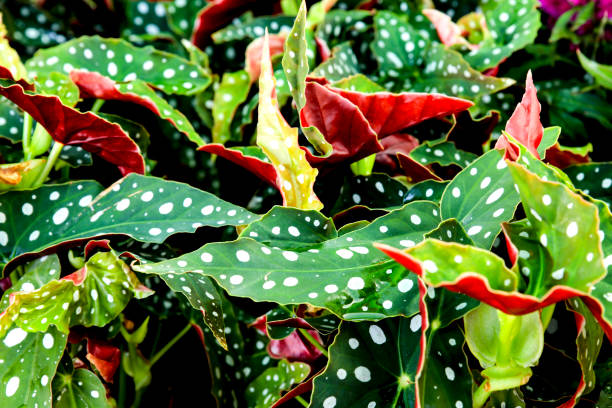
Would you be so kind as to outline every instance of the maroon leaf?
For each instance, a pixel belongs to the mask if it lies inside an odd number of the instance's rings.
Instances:
[[[112,383],[114,375],[120,363],[120,357],[121,353],[119,349],[107,342],[91,338],[87,338],[87,353],[86,357],[89,361],[100,373],[103,378],[106,382]]]
[[[321,63],[322,63],[328,60],[331,56],[331,51],[326,41],[320,38],[315,36],[315,42],[317,47],[318,55],[319,53],[321,59]]]
[[[522,315],[538,310],[555,303],[577,296],[586,296],[584,292],[565,286],[556,286],[550,289],[541,299],[536,297],[515,292],[508,292],[491,288],[486,277],[475,273],[464,273],[453,282],[444,282],[438,286],[458,293],[462,293],[488,304],[507,314]],[[373,244],[380,250],[415,274],[421,276],[423,272],[421,263],[401,250],[380,244]],[[585,298],[585,302],[590,306],[586,299],[592,298]]]
[[[431,118],[445,116],[464,111],[473,105],[471,101],[434,93],[419,93],[405,92],[397,94],[386,92],[366,93],[328,87],[330,90],[345,98],[358,107],[365,117],[374,131],[381,138]]]
[[[117,165],[123,176],[132,172],[144,174],[144,160],[137,145],[117,124],[111,123],[90,112],[83,113],[62,104],[59,98],[55,96],[46,96],[29,93],[20,84],[12,82],[12,75],[3,67],[0,71],[0,79],[11,79],[11,84],[0,83],[0,95],[10,100],[29,114],[48,131],[54,140],[63,144],[80,146],[85,150],[98,155],[109,162]]]
[[[258,12],[264,13],[275,4],[278,0],[212,0],[201,10],[196,18],[194,29],[191,42],[202,49],[208,42],[212,33],[225,26],[235,18],[239,16],[249,9],[256,7]]]
[[[561,169],[564,169],[575,164],[588,163],[591,161],[587,153],[585,156],[573,152],[569,150],[565,150],[557,143],[546,151],[546,162],[547,162]]]
[[[371,127],[359,108],[347,99],[326,87],[314,82],[308,82],[305,89],[306,103],[300,114],[303,127],[315,126],[324,136],[328,143],[332,145],[333,151],[328,157],[315,156],[306,150],[307,160],[315,166],[323,164],[334,164],[348,159],[355,161],[383,150],[376,133]]]
[[[198,148],[199,151],[203,151],[217,155],[238,165],[248,170],[269,184],[278,188],[278,176],[276,170],[272,164],[254,156],[245,155],[242,151],[228,148],[221,144],[212,143],[202,146]]]
[[[525,92],[521,102],[517,106],[513,114],[506,124],[505,131],[522,144],[536,157],[540,159],[537,149],[542,139],[543,133],[543,127],[540,121],[540,115],[541,107],[537,97],[537,92],[532,79],[531,70],[527,75]],[[519,153],[519,147],[509,142],[506,136],[502,135],[498,140],[495,147],[497,149],[505,149],[506,153],[504,158],[515,161],[518,157]]]
[[[400,165],[404,171],[408,181],[411,183],[417,183],[421,181],[432,179],[434,180],[441,181],[442,179],[435,174],[427,167],[419,163],[407,155],[400,152],[397,155]]]
[[[384,150],[376,154],[376,163],[385,166],[394,172],[398,170],[398,161],[397,154],[401,153],[406,156],[420,144],[419,140],[408,134],[399,133],[397,134],[390,135],[380,140],[381,145],[383,146]]]

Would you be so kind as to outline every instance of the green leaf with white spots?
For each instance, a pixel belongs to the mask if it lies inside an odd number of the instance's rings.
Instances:
[[[134,40],[164,38],[171,38],[166,13],[166,9],[162,2],[151,2],[147,0],[138,0],[134,1],[127,1],[125,5],[125,11],[126,17],[125,22],[127,26],[124,30],[123,36],[127,36]]]
[[[404,202],[410,202],[418,200],[427,200],[435,202],[439,202],[441,199],[444,191],[449,182],[445,181],[425,180],[414,185],[407,193],[404,199]]]
[[[153,105],[153,111],[163,119],[168,121],[179,131],[186,135],[190,140],[198,145],[204,144],[203,140],[186,116],[178,110],[172,107],[165,99],[160,96],[144,82],[139,80],[134,80],[128,83],[122,83],[116,84],[116,89],[122,93],[134,93],[143,98]]]
[[[365,10],[339,10],[335,9],[330,11],[326,14],[324,22],[320,24],[317,30],[317,36],[325,41],[331,47],[350,41],[356,41],[368,31],[371,29],[371,15],[369,11]]]
[[[27,333],[13,323],[0,344],[0,378],[3,385],[0,395],[0,405],[5,406],[30,406],[51,407],[51,390],[50,381],[54,376],[59,362],[67,342],[67,335],[58,331],[55,327],[49,327],[46,332]],[[55,279],[59,278],[60,272],[59,258],[55,255],[43,257],[28,263],[23,267],[24,273],[16,284],[3,293],[0,310],[4,311],[8,305],[10,293],[17,291],[32,291]]]
[[[405,185],[383,173],[374,173],[368,176],[352,176],[345,182],[341,188],[339,197],[334,206],[332,214],[356,205],[362,205],[372,209],[391,209],[396,208],[402,205],[407,189]]]
[[[444,141],[439,143],[433,142],[425,142],[410,152],[409,156],[420,164],[426,165],[436,163],[442,166],[456,165],[462,168],[466,167],[466,166],[479,157],[472,153],[460,150],[456,146],[453,142]]]
[[[545,158],[547,150],[551,147],[556,144],[560,135],[561,131],[561,127],[557,126],[545,128],[544,127],[542,139],[537,149],[538,153],[541,158]]]
[[[102,327],[117,317],[133,296],[139,298],[146,297],[151,292],[140,284],[130,268],[112,252],[99,252],[90,258],[82,268],[63,280],[53,280],[43,285],[39,289],[27,292],[14,292],[11,297],[9,306],[0,317],[0,337],[4,336],[14,322],[20,329],[30,332],[46,331],[52,324],[66,334],[71,326],[81,325],[87,327],[95,326]]]
[[[378,219],[365,227],[320,244],[302,252],[279,249],[265,245],[248,238],[242,238],[232,242],[211,243],[193,252],[174,259],[154,264],[145,264],[135,268],[144,273],[171,274],[184,273],[200,267],[202,274],[211,276],[233,296],[248,297],[258,301],[268,301],[284,304],[308,303],[314,306],[326,308],[345,319],[378,319],[399,314],[410,315],[418,311],[418,297],[416,293],[416,278],[394,262],[385,261],[385,255],[372,247],[373,241],[409,247],[422,240],[424,234],[436,227],[440,221],[438,206],[429,202],[415,202]],[[289,228],[279,226],[279,233],[293,239]],[[179,263],[187,262],[187,267],[180,267]],[[307,235],[304,230],[299,233]]]
[[[313,210],[305,211],[289,207],[276,206],[260,219],[252,223],[241,233],[240,237],[253,239],[268,246],[289,250],[295,250],[304,251],[310,248],[315,248],[322,243],[338,237],[336,229],[332,220]]]
[[[168,23],[169,27],[178,35],[182,37],[189,37],[193,30],[195,21],[194,17],[206,4],[205,0],[190,0],[188,1],[175,1],[171,3],[160,3],[165,5]]]
[[[233,139],[230,130],[230,126],[233,119],[239,106],[246,100],[250,90],[251,82],[249,76],[246,71],[242,70],[241,71],[225,73],[219,86],[215,92],[212,112],[214,123],[212,130],[212,137],[213,143],[219,143],[223,144],[228,141]]]
[[[519,0],[516,5],[509,2],[497,2],[496,7],[487,9],[485,15],[487,27],[490,31],[491,36],[483,41],[477,49],[468,53],[465,57],[466,61],[479,72],[495,67],[515,52],[534,42],[541,24],[540,19],[539,4],[537,0]]]
[[[367,93],[385,92],[385,88],[379,85],[362,74],[357,74],[352,76],[342,79],[332,84],[334,88],[344,89],[346,90]]]
[[[594,388],[596,384],[596,379],[595,372],[593,368],[597,361],[602,346],[602,342],[604,335],[604,331],[582,300],[575,298],[567,301],[567,308],[572,311],[577,315],[581,315],[584,320],[582,324],[579,323],[579,319],[577,319],[578,333],[576,338],[577,352],[577,359],[582,371],[582,381],[584,381],[584,389],[579,390],[578,396],[589,394]]]
[[[526,293],[538,297],[542,296],[554,286],[563,285],[588,293],[592,290],[592,284],[606,275],[599,235],[599,219],[597,207],[589,203],[565,186],[556,182],[544,181],[517,164],[511,163],[509,168],[519,191],[524,209],[527,216],[529,230],[522,231],[524,239],[538,244],[541,254],[530,254],[539,258],[542,267],[536,271],[531,271],[529,284]]]
[[[53,72],[59,72],[68,74],[74,70],[84,70],[98,73],[120,83],[137,79],[154,86],[169,94],[191,95],[201,92],[210,84],[211,80],[209,76],[205,74],[199,66],[174,54],[157,50],[150,46],[142,48],[136,47],[121,39],[107,39],[96,36],[90,37],[84,36],[55,47],[39,50],[26,64],[31,78],[44,77]]]
[[[53,393],[53,407],[62,408],[112,408],[106,397],[106,390],[100,379],[91,371],[82,368],[74,370],[70,367],[63,370],[57,374],[52,383]]]
[[[182,293],[186,298],[191,306],[202,313],[204,321],[221,345],[227,350],[227,345],[224,333],[224,325],[222,303],[219,293],[213,282],[209,277],[203,276],[199,273],[186,273],[178,275],[170,274],[160,276],[172,291]]]
[[[55,95],[59,97],[63,104],[68,106],[73,107],[80,101],[80,95],[79,90],[75,83],[69,78],[68,73],[65,74],[60,72],[53,71],[42,74],[36,78],[35,84],[38,92],[47,95]]]
[[[50,381],[54,376],[60,359],[67,343],[67,334],[59,332],[55,327],[49,327],[46,332],[28,333],[20,328],[13,324],[9,329],[0,346],[0,384],[2,384],[2,392],[0,392],[0,405],[8,407],[27,406],[50,407],[52,398]]]
[[[473,241],[467,234],[462,225],[455,218],[453,218],[442,221],[438,227],[425,235],[425,238],[431,238],[448,242],[454,242],[466,245],[473,245]]]
[[[578,164],[567,168],[563,170],[570,178],[574,186],[585,194],[597,199],[602,200],[609,204],[612,204],[612,163],[587,163],[583,164]]]
[[[294,22],[294,18],[289,16],[271,16],[257,18],[245,23],[239,23],[235,25],[230,25],[214,33],[212,37],[215,43],[222,43],[240,40],[252,40],[264,36],[266,28],[270,34],[278,34],[282,32],[289,32]]]
[[[23,115],[18,108],[6,99],[2,98],[0,101],[0,138],[5,138],[14,143],[20,142],[22,137],[23,121]]]
[[[381,77],[379,83],[384,83],[387,88],[393,90],[409,89],[413,91],[436,92],[458,97],[474,98],[493,93],[512,85],[515,81],[510,79],[484,76],[469,65],[458,52],[447,49],[438,42],[430,41],[408,24],[404,22],[395,14],[379,10],[374,19],[375,23],[375,40],[372,44],[372,51],[378,63]]]
[[[481,156],[462,171],[449,183],[444,192],[441,201],[441,210],[443,219],[455,218],[462,224],[468,235],[478,247],[489,249],[501,229],[501,223],[511,220],[519,201],[519,196],[514,187],[514,181],[500,152],[493,150]]]
[[[60,277],[61,265],[57,255],[49,255],[34,260],[17,269],[17,272],[21,275],[18,281],[4,292],[0,304],[0,311],[4,311],[9,305],[9,295],[14,292],[18,291],[23,292],[29,292],[38,289],[45,284]]]
[[[455,324],[435,330],[427,330],[427,354],[425,358],[425,364],[419,378],[419,396],[421,400],[422,407],[432,408],[441,407],[472,407],[472,390],[473,382],[471,374],[463,348],[465,342],[462,330]],[[469,310],[463,309],[464,313]],[[435,321],[429,324],[434,325]],[[460,302],[458,306],[464,304]]]
[[[359,74],[358,60],[349,43],[344,43],[339,45],[332,50],[332,56],[326,61],[316,67],[310,75],[314,77],[323,77],[332,82],[341,80],[354,75]]]
[[[88,166],[92,165],[93,161],[91,153],[85,150],[79,146],[73,146],[67,145],[63,147],[59,157],[62,160],[72,167]]]
[[[342,322],[339,332],[329,350],[329,360],[325,371],[315,378],[310,407],[347,407],[354,406],[387,408],[399,406],[411,407],[415,406],[415,391],[420,349],[422,316],[418,314],[408,318],[400,318],[386,319],[376,323],[363,323]]]
[[[301,362],[295,362],[291,363],[285,360],[281,360],[277,367],[272,367],[267,369],[257,377],[254,381],[250,383],[246,391],[245,396],[248,402],[248,407],[263,408],[269,407],[279,400],[283,391],[287,391],[291,389],[293,385],[298,384],[305,380],[309,374],[311,369],[309,365]]]
[[[209,193],[196,189],[184,184],[131,173],[103,192],[99,183],[90,181],[44,186],[36,190],[9,192],[0,196],[0,254],[6,262],[25,253],[35,253],[66,242],[113,234],[124,234],[141,241],[160,243],[176,232],[193,232],[200,226],[219,226],[248,224],[259,217],[242,208],[226,202]]]

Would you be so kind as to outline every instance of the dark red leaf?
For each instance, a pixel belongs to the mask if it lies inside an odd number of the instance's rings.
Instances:
[[[586,294],[571,287],[561,286],[556,286],[550,289],[547,294],[540,299],[536,297],[516,292],[508,292],[492,289],[489,285],[487,279],[483,276],[476,273],[465,273],[459,277],[456,281],[438,285],[454,292],[464,294],[488,304],[498,309],[507,314],[522,315],[541,309],[549,305],[577,296],[583,296]],[[402,251],[385,245],[375,244],[375,246],[409,270],[420,276],[422,275],[421,265],[418,261]]]
[[[211,34],[225,26],[235,18],[239,16],[249,9],[256,7],[258,12],[265,13],[279,1],[277,0],[212,0],[197,15],[191,41],[201,49],[209,42]]]
[[[521,102],[517,106],[513,114],[506,124],[505,131],[522,144],[536,157],[540,159],[537,149],[542,139],[543,133],[543,127],[540,121],[540,115],[541,107],[537,97],[537,92],[532,79],[531,71],[527,73],[526,85],[526,89]],[[518,147],[509,142],[503,134],[498,140],[495,147],[497,149],[505,149],[506,153],[504,158],[515,161],[518,157],[519,151]]]
[[[87,344],[87,353],[86,357],[89,361],[100,373],[103,378],[106,382],[112,383],[114,375],[120,363],[120,357],[121,353],[119,349],[107,342],[88,337]]]
[[[323,62],[327,61],[330,57],[331,56],[331,52],[328,45],[326,41],[320,38],[315,36],[315,41],[317,48],[318,54],[320,55],[321,61],[322,62]]]
[[[242,151],[227,148],[221,144],[213,144],[209,144],[199,147],[197,150],[215,154],[240,166],[248,170],[271,185],[278,188],[277,182],[278,178],[277,172],[272,164],[251,156],[244,155]]]
[[[434,180],[441,181],[442,179],[432,172],[428,167],[424,166],[413,159],[407,155],[401,153],[397,153],[397,157],[407,179],[411,183],[417,183],[421,181],[432,179]]]
[[[378,141],[376,132],[372,129],[367,120],[357,106],[345,98],[326,87],[314,82],[308,82],[305,89],[306,103],[300,113],[302,125],[306,127],[315,126],[324,136],[328,143],[332,144],[333,152],[327,157],[315,156],[305,149],[308,161],[315,166],[323,164],[332,164],[348,160],[355,161],[383,150],[382,146]]]
[[[90,112],[83,113],[62,104],[59,98],[55,96],[46,96],[27,93],[22,86],[16,83],[8,85],[0,85],[0,95],[10,100],[29,114],[48,131],[55,141],[68,145],[80,146],[85,150],[98,155],[109,162],[117,165],[123,176],[132,172],[144,174],[144,160],[136,143],[123,131],[119,125],[109,122]],[[0,71],[0,79],[7,78],[13,80],[10,76],[1,76],[8,70]]]
[[[376,163],[386,167],[393,172],[397,172],[399,163],[398,162],[397,154],[400,153],[407,155],[420,144],[419,140],[408,134],[400,133],[388,136],[379,141],[383,147],[384,150],[376,154]]]
[[[561,169],[564,169],[575,164],[588,163],[591,161],[588,154],[583,156],[568,150],[563,150],[560,145],[557,143],[546,151],[546,161],[551,164]]]
[[[276,359],[286,359],[291,362],[297,361],[302,362],[311,363],[318,359],[322,354],[319,350],[307,341],[303,340],[298,331],[294,331],[287,337],[281,340],[270,340],[267,349],[270,356]],[[313,330],[308,330],[309,334],[315,338],[319,343],[323,342],[317,331]]]
[[[471,101],[434,93],[417,93],[407,92],[396,94],[388,92],[364,93],[329,87],[330,90],[345,98],[358,107],[369,123],[373,131],[378,134],[379,138],[393,134],[428,119],[449,115],[464,111],[474,105]]]

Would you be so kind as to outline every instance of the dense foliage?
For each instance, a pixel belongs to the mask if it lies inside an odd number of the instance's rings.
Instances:
[[[180,0],[158,1],[132,0],[0,0],[0,291],[0,407],[276,406],[349,407],[606,407],[612,405],[612,166],[607,142],[612,134],[612,56],[611,3],[606,0],[370,0]]]

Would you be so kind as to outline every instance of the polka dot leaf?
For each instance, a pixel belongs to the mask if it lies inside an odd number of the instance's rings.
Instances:
[[[13,322],[22,330],[29,332],[39,332],[48,330],[50,325],[54,325],[60,332],[68,333],[70,327],[81,325],[87,327],[95,326],[102,327],[117,317],[132,297],[142,298],[151,294],[150,290],[141,285],[129,267],[112,252],[98,252],[89,259],[83,268],[59,280],[53,280],[43,285],[38,289],[26,292],[20,291],[11,293],[9,305],[0,318],[0,337],[7,335]]]
[[[403,22],[396,14],[380,10],[375,17],[375,40],[372,44],[372,51],[378,62],[382,83],[391,90],[408,89],[412,91],[437,92],[454,96],[474,98],[490,94],[505,88],[513,84],[515,80],[484,76],[470,66],[458,52],[447,49],[438,42],[430,41],[408,24]]]
[[[215,43],[223,43],[241,40],[254,40],[264,35],[266,28],[270,34],[278,34],[284,32],[289,32],[294,22],[294,18],[289,16],[272,16],[270,17],[259,17],[247,22],[242,22],[235,25],[229,25],[213,34],[212,38]]]
[[[464,169],[447,185],[441,200],[441,210],[443,219],[455,218],[462,224],[468,235],[478,247],[489,249],[492,245],[494,240],[501,230],[501,223],[511,220],[519,201],[519,196],[514,187],[514,181],[500,152],[493,150],[481,156]]]
[[[280,360],[278,366],[268,368],[249,384],[244,397],[247,399],[248,407],[263,408],[272,406],[276,401],[280,399],[282,393],[291,389],[293,385],[298,384],[305,380],[309,374],[311,369],[309,365],[301,362],[295,362],[291,363],[286,360]]]
[[[315,77],[321,77],[333,82],[334,81],[338,81],[343,79],[360,73],[358,66],[358,60],[349,43],[344,43],[339,45],[332,50],[332,55],[329,59],[322,63],[313,70],[310,76]]]
[[[574,186],[583,193],[597,199],[602,200],[608,203],[612,203],[612,163],[586,163],[572,166],[563,170],[569,177]]]
[[[65,162],[72,167],[88,166],[92,165],[93,162],[91,154],[79,146],[64,146],[58,158]]]
[[[157,50],[150,46],[142,48],[136,47],[121,39],[107,39],[97,36],[83,36],[60,45],[40,50],[26,63],[30,78],[47,76],[50,72],[58,72],[68,74],[76,70],[94,72],[106,77],[117,83],[129,82],[137,79],[160,89],[169,94],[192,95],[202,91],[210,84],[211,80],[197,65],[174,54]]]
[[[371,15],[369,11],[365,10],[343,10],[333,9],[326,14],[323,23],[318,26],[317,31],[317,37],[325,41],[330,47],[334,47],[340,44],[358,40],[362,36],[371,28]],[[355,60],[354,64],[356,67],[357,63]]]
[[[425,235],[426,238],[431,238],[448,242],[454,242],[467,245],[473,245],[473,242],[466,232],[462,225],[455,219],[452,218],[442,221],[438,227]]]
[[[329,350],[329,360],[324,372],[315,378],[312,398],[310,406],[316,407],[333,408],[356,406],[385,408],[399,405],[409,407],[415,406],[415,397],[416,379],[419,367],[422,318],[419,313],[409,318],[396,318],[382,320],[376,323],[361,323],[345,322],[341,324],[339,332]]]
[[[456,143],[445,141],[439,143],[426,141],[411,152],[409,157],[424,165],[428,165],[434,163],[438,164],[442,166],[456,165],[463,168],[468,165],[478,157],[475,154],[457,149]]]
[[[154,39],[162,37],[170,38],[170,30],[168,25],[167,12],[166,8],[162,2],[157,3],[144,0],[138,0],[134,1],[128,1],[125,6],[126,19],[124,21],[125,25],[123,35],[132,37],[132,39],[147,38]]]
[[[429,202],[415,202],[379,218],[367,226],[311,247],[305,251],[277,249],[244,237],[232,242],[210,243],[195,251],[177,258],[153,264],[147,264],[136,267],[140,272],[159,274],[178,274],[193,271],[194,267],[202,269],[201,273],[212,277],[233,296],[248,297],[258,301],[268,301],[284,304],[296,304],[305,303],[318,307],[326,308],[345,319],[378,319],[399,314],[410,315],[417,311],[416,280],[400,266],[391,262],[384,262],[385,255],[372,247],[372,242],[384,242],[409,248],[421,240],[424,234],[436,227],[440,221],[438,206]],[[290,239],[295,239],[285,225],[280,232]],[[188,267],[179,266],[179,262],[187,262]],[[300,226],[300,234],[308,235]]]
[[[192,32],[195,21],[194,17],[206,4],[205,0],[178,0],[166,4],[162,3],[166,8],[167,22],[169,27],[178,35],[182,37],[188,38]]]
[[[276,206],[260,219],[252,223],[241,233],[239,237],[250,238],[272,247],[277,247],[282,249],[297,250],[303,251],[307,249],[316,247],[325,242],[338,237],[336,229],[332,220],[313,210],[307,211],[300,210],[293,208]]]
[[[224,327],[222,304],[218,291],[211,279],[199,273],[186,273],[178,275],[168,274],[160,276],[173,291],[182,293],[186,298],[191,306],[202,313],[205,324],[210,328],[211,332],[215,337],[223,348],[227,349],[227,345],[224,332]]]
[[[599,235],[599,220],[597,208],[563,185],[556,182],[544,181],[518,164],[510,164],[510,170],[518,189],[527,218],[518,234],[520,239],[533,243],[519,253],[518,261],[520,270],[524,267],[530,268],[529,283],[525,293],[541,298],[556,286],[563,285],[586,293],[590,292],[592,285],[606,275]],[[536,258],[539,266],[533,262],[528,260],[532,257]],[[518,240],[516,244],[517,251],[522,249]]]
[[[0,253],[7,262],[26,253],[34,253],[68,242],[72,242],[110,234],[124,234],[144,242],[162,243],[168,236],[178,232],[193,232],[201,226],[243,225],[255,220],[258,216],[242,208],[224,201],[211,194],[186,185],[157,178],[130,174],[103,192],[99,184],[89,181],[46,186],[33,191],[10,192],[0,196]]]
[[[439,202],[448,183],[447,181],[426,180],[418,183],[412,186],[404,198],[404,203],[410,202],[418,200],[427,200],[435,202]]]
[[[87,369],[81,368],[74,370],[71,368],[65,368],[65,370],[58,373],[52,382],[53,394],[53,407],[62,408],[70,408],[75,406],[93,408],[109,408],[112,406],[106,398],[106,391],[105,387],[97,375]]]
[[[278,174],[278,183],[283,200],[283,205],[304,209],[321,209],[323,205],[319,200],[314,192],[313,187],[318,171],[312,168],[306,159],[306,155],[299,145],[298,138],[298,129],[290,126],[281,114],[276,94],[276,81],[274,77],[270,57],[268,41],[266,36],[262,53],[261,72],[259,83],[259,100],[257,134],[257,144],[271,161]]]
[[[599,324],[584,302],[577,298],[567,301],[567,308],[572,311],[576,319],[577,333],[576,341],[577,351],[577,359],[582,371],[582,377],[576,391],[572,397],[572,401],[577,402],[580,396],[588,394],[593,390],[596,383],[596,378],[594,368],[601,349],[604,332]]]
[[[533,43],[541,26],[540,19],[539,2],[535,0],[513,0],[505,2],[497,2],[495,7],[484,11],[487,28],[490,30],[490,36],[480,43],[478,48],[466,54],[465,59],[475,70],[482,71],[495,67],[515,52],[524,48],[528,45]]]
[[[347,177],[332,211],[332,215],[356,205],[361,205],[373,209],[393,209],[402,206],[404,197],[408,189],[403,183],[383,173],[374,173],[368,176],[353,176]]]
[[[50,381],[54,377],[56,369],[67,342],[67,335],[62,333],[52,326],[43,332],[29,333],[13,323],[0,343],[0,378],[4,388],[0,390],[0,405],[5,406],[10,406],[22,404],[43,407],[51,407],[51,392]],[[60,272],[60,264],[57,255],[43,257],[28,263],[23,268],[23,274],[16,284],[3,293],[0,309],[4,311],[8,305],[10,294],[17,291],[30,291],[38,289],[50,281],[59,278]]]
[[[230,125],[239,106],[246,100],[249,93],[251,81],[246,71],[242,70],[241,71],[225,73],[219,86],[215,92],[212,112],[214,123],[212,130],[212,139],[214,143],[219,143],[223,144],[233,138],[230,132]]]
[[[7,139],[13,143],[16,143],[21,141],[23,125],[23,116],[16,106],[4,99],[0,99],[0,138],[4,138]]]

